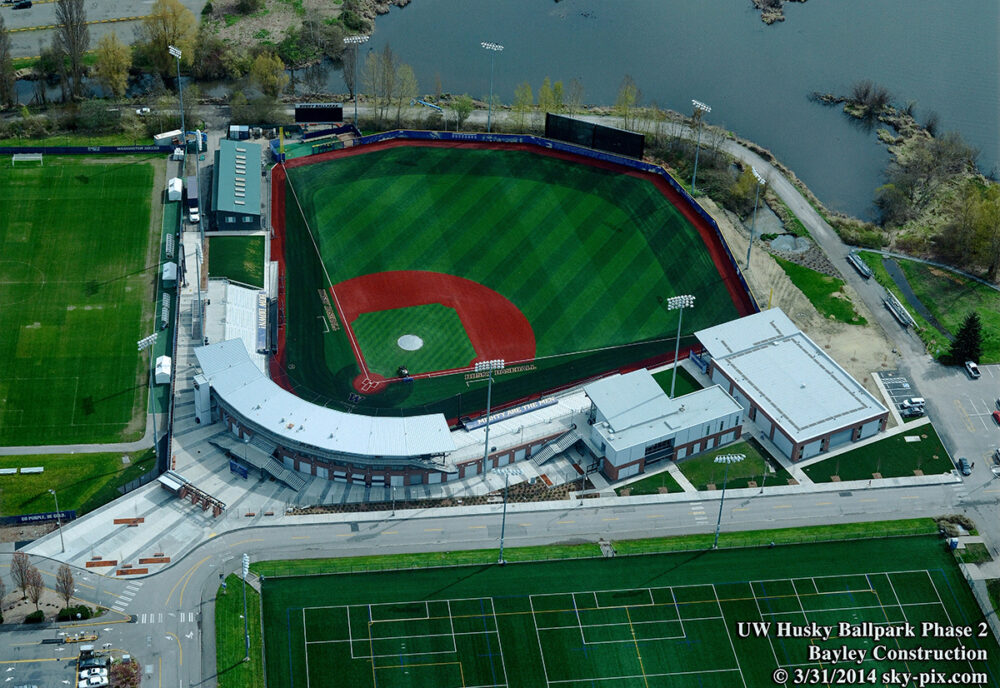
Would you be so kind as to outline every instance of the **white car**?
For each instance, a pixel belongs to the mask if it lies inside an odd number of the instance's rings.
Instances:
[[[189,210],[189,223],[196,224],[200,223],[200,212],[198,208],[193,208]]]
[[[101,688],[108,685],[108,678],[105,676],[92,676],[79,682],[78,688]]]
[[[976,363],[972,361],[966,361],[964,365],[970,377],[974,379],[978,379],[981,375],[980,371]]]
[[[142,107],[135,110],[136,115],[140,116],[144,116],[150,114],[151,112],[150,108],[146,107]]]
[[[107,677],[107,669],[101,668],[90,668],[80,672],[80,679],[88,679],[92,677]]]

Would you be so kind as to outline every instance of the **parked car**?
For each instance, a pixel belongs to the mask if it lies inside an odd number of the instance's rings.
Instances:
[[[993,457],[994,463],[1000,466],[1000,448],[996,448],[994,452]]]
[[[78,684],[78,688],[101,688],[108,685],[108,678],[105,676],[92,676],[84,680],[81,680]]]
[[[971,466],[966,458],[963,457],[958,459],[957,465],[958,469],[963,476],[967,476],[971,475]]]
[[[198,224],[200,221],[200,214],[199,209],[196,207],[189,210],[189,222],[192,224]]]
[[[28,9],[32,7],[32,3],[31,0],[20,0],[13,5],[14,10],[24,9]]]
[[[1000,409],[1000,398],[997,398],[996,401],[996,406],[999,411]]]
[[[80,672],[80,679],[87,679],[93,677],[107,677],[107,669],[101,668],[90,668],[84,670]]]
[[[995,422],[999,425],[1000,425],[1000,410],[999,410],[992,412],[992,416]]]
[[[904,418],[910,418],[919,417],[924,415],[925,411],[923,407],[912,407],[901,410],[900,416]]]
[[[976,363],[972,361],[966,361],[964,365],[969,375],[973,379],[977,379],[982,375]]]
[[[925,399],[921,397],[914,397],[905,400],[900,404],[901,408],[924,407],[925,405]]]
[[[140,116],[144,116],[150,114],[151,110],[147,107],[140,107],[135,110],[136,115]]]

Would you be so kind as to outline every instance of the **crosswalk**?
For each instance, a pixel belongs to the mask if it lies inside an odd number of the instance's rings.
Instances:
[[[968,491],[964,481],[961,483],[953,484],[951,487],[953,494],[952,504],[958,504],[966,499],[968,495]]]
[[[693,502],[690,504],[691,510],[691,514],[694,516],[695,520],[699,525],[707,523],[708,520],[703,506],[701,502]]]
[[[165,620],[172,621],[176,616],[179,623],[196,623],[196,616],[194,612],[182,612],[178,613],[168,612],[151,612],[147,613],[136,613],[136,622],[140,624],[162,624]]]
[[[118,599],[114,605],[112,605],[112,609],[120,613],[124,613],[129,604],[133,599],[143,584],[143,581],[131,581],[126,587],[124,592],[118,596]]]

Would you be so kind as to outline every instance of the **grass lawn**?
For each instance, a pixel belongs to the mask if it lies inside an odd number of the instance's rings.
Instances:
[[[77,510],[78,515],[91,511],[120,496],[117,488],[155,469],[155,456],[150,448],[144,452],[55,455],[0,456],[0,467],[5,468],[43,466],[44,473],[4,475],[0,476],[0,514],[4,516],[54,511],[54,501],[49,489],[56,490],[61,510]],[[129,457],[129,463],[123,463],[123,456]]]
[[[967,314],[974,311],[979,313],[982,322],[983,348],[980,362],[984,364],[1000,362],[1000,292],[980,283],[943,269],[913,261],[896,259],[915,294],[941,324],[952,334],[957,334]],[[941,346],[948,349],[948,344],[942,341]]]
[[[686,370],[681,366],[677,371],[674,394],[677,397],[702,389],[702,385]],[[653,375],[654,380],[660,385],[661,389],[669,395],[673,376],[673,369],[658,372]]]
[[[416,270],[449,274],[479,283],[506,298],[526,317],[534,332],[537,356],[533,369],[506,374],[492,391],[497,404],[660,353],[673,343],[677,314],[666,310],[662,301],[675,293],[690,293],[703,305],[684,314],[682,343],[693,343],[693,331],[738,317],[736,307],[695,226],[648,180],[524,151],[400,146],[288,169],[286,262],[300,267],[288,274],[286,351],[292,380],[311,399],[324,395],[335,404],[347,396],[354,362],[344,332],[325,333],[315,317],[324,313],[316,291],[325,286],[324,267],[334,285],[359,276],[389,271]],[[470,389],[460,376],[419,381],[405,390],[366,399],[365,404],[410,408],[455,399],[449,416],[474,411],[485,398],[485,385]],[[316,234],[319,257],[305,224]],[[472,401],[457,399],[460,393],[479,396]]]
[[[230,574],[226,580],[227,590],[224,594],[222,586],[218,588],[215,606],[217,682],[218,688],[264,688],[263,655],[260,616],[260,594],[249,585],[246,586],[247,624],[250,637],[250,662],[243,662],[246,650],[243,617],[243,582],[236,574]]]
[[[798,289],[802,291],[822,316],[850,324],[866,325],[867,321],[855,311],[854,306],[842,291],[845,281],[799,265],[775,256],[774,258]]]
[[[773,460],[768,463],[777,471],[772,473],[765,466],[765,458],[755,443],[741,441],[689,458],[682,459],[676,463],[679,469],[698,490],[705,490],[709,484],[715,484],[717,489],[722,490],[726,466],[713,462],[716,456],[724,454],[744,454],[746,459],[737,463],[729,464],[726,488],[738,488],[747,487],[749,481],[755,481],[759,487],[766,472],[765,485],[787,485],[790,475]]]
[[[620,496],[626,495],[631,496],[666,493],[675,493],[684,491],[672,476],[668,470],[661,470],[660,472],[631,483],[624,487],[616,489],[616,493]]]
[[[810,641],[762,637],[741,638],[735,631],[737,621],[898,624],[905,620],[975,625],[983,618],[951,554],[934,535],[928,536],[705,552],[547,562],[265,579],[262,602],[268,687],[328,685],[335,670],[338,684],[387,688],[426,686],[628,686],[772,687],[772,674],[779,665],[818,667],[807,659]],[[972,663],[971,670],[1000,673],[994,638],[963,638],[963,646],[988,649],[986,661]],[[953,648],[960,644],[953,639],[900,639],[900,647]],[[901,663],[869,660],[864,668],[905,670]],[[969,663],[937,662],[933,668],[944,671],[970,670]],[[911,671],[928,670],[930,664],[910,661]],[[848,644],[872,651],[871,641],[855,641]],[[845,643],[842,638],[829,641],[831,649]],[[232,662],[219,659],[220,672]],[[232,633],[242,635],[241,624]]]
[[[369,369],[388,378],[395,377],[400,366],[404,366],[413,374],[468,367],[477,355],[455,310],[441,304],[428,304],[409,308],[393,309],[361,314],[351,325]],[[419,337],[420,343],[402,343],[417,349],[406,350],[398,340],[405,335]]]
[[[873,473],[878,472],[885,478],[911,476],[919,469],[925,474],[940,474],[953,470],[954,466],[932,425],[926,424],[907,432],[885,438],[873,443],[811,465],[803,469],[812,480],[819,482],[830,482],[833,475],[838,475],[841,481],[871,479]],[[907,442],[906,437],[920,436],[920,442]]]
[[[243,236],[221,237],[216,236],[209,238],[209,276],[214,277],[225,277],[237,282],[262,289],[264,285],[264,272],[265,236]]]
[[[0,138],[0,146],[50,147],[63,146],[117,146],[150,145],[154,143],[152,138],[144,137],[134,138],[128,135],[122,134],[90,135],[78,134],[62,134],[38,139],[23,137]],[[49,165],[49,157],[44,157],[44,164]],[[39,163],[20,163],[24,165],[36,165]]]
[[[0,445],[30,445],[133,440],[141,435],[145,424],[147,364],[136,352],[135,342],[152,331],[153,289],[158,278],[159,212],[152,218],[153,196],[160,197],[153,178],[163,177],[162,157],[135,156],[127,158],[46,156],[44,165],[0,166],[0,187],[6,190],[0,209]]]

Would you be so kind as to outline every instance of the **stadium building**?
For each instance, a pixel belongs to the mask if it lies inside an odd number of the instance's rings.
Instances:
[[[747,415],[784,454],[794,461],[810,458],[841,445],[870,437],[885,429],[889,410],[830,357],[824,350],[798,329],[780,309],[775,308],[696,332],[707,353],[707,374],[747,410]]]
[[[261,228],[261,177],[260,170],[262,150],[261,145],[245,141],[224,140],[220,141],[219,148],[214,155],[212,194],[212,212],[215,228],[222,231],[257,230]]]

